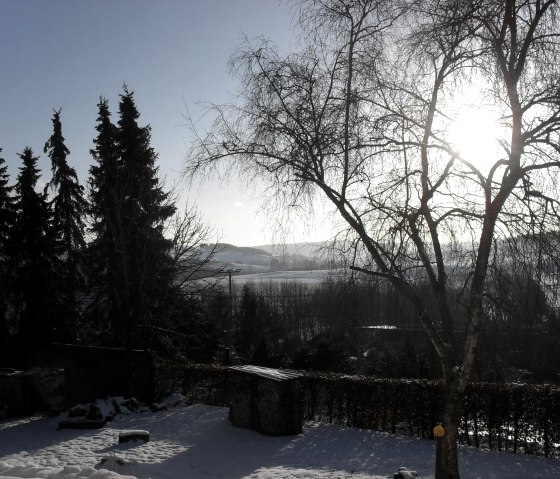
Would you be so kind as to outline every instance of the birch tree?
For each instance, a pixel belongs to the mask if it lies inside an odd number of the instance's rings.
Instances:
[[[232,70],[241,82],[240,93],[230,104],[212,106],[216,121],[207,133],[200,133],[186,160],[187,177],[210,174],[220,168],[247,180],[262,180],[287,205],[309,205],[309,198],[325,200],[346,227],[346,236],[362,251],[355,268],[385,279],[408,299],[439,358],[445,393],[442,478],[458,478],[457,439],[463,392],[472,378],[481,329],[485,318],[483,301],[488,271],[497,240],[558,227],[555,181],[559,163],[560,89],[557,7],[554,1],[504,0],[429,0],[410,2],[375,0],[304,0],[296,2],[301,48],[295,52],[282,55],[269,41],[248,42],[231,60]],[[462,288],[459,315],[451,289]],[[456,330],[466,330],[465,344],[455,341]],[[487,117],[493,118],[483,130],[475,128]],[[418,286],[430,284],[429,295]],[[491,140],[482,138],[491,130]]]

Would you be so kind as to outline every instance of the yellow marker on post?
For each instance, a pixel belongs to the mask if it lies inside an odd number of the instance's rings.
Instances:
[[[445,428],[439,422],[433,429],[433,434],[436,439],[436,454],[435,475],[435,479],[442,479],[443,477],[441,466],[441,457],[442,439],[445,434]]]
[[[433,429],[433,433],[434,437],[439,438],[443,437],[445,434],[445,430],[441,423],[438,423]]]

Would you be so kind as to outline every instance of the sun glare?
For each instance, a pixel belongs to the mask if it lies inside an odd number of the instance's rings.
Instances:
[[[485,110],[473,108],[467,108],[460,111],[455,120],[450,127],[449,132],[451,145],[461,158],[467,161],[480,170],[486,170],[498,160],[500,151],[498,140],[502,134],[502,128],[499,123],[497,115]]]

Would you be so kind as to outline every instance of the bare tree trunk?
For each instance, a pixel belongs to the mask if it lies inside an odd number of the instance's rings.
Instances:
[[[459,390],[458,383],[454,381],[446,385],[444,415],[444,422],[445,434],[442,439],[442,456],[441,460],[442,474],[442,479],[459,479],[458,450],[457,444],[459,424],[460,424],[463,395]]]

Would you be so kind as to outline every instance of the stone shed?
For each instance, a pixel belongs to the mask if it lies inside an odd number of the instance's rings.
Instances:
[[[230,367],[231,377],[232,396],[229,412],[229,419],[234,425],[255,430],[264,434],[276,436],[298,434],[302,432],[303,420],[302,390],[300,382],[301,374],[296,372],[248,365],[246,366],[234,366]]]

